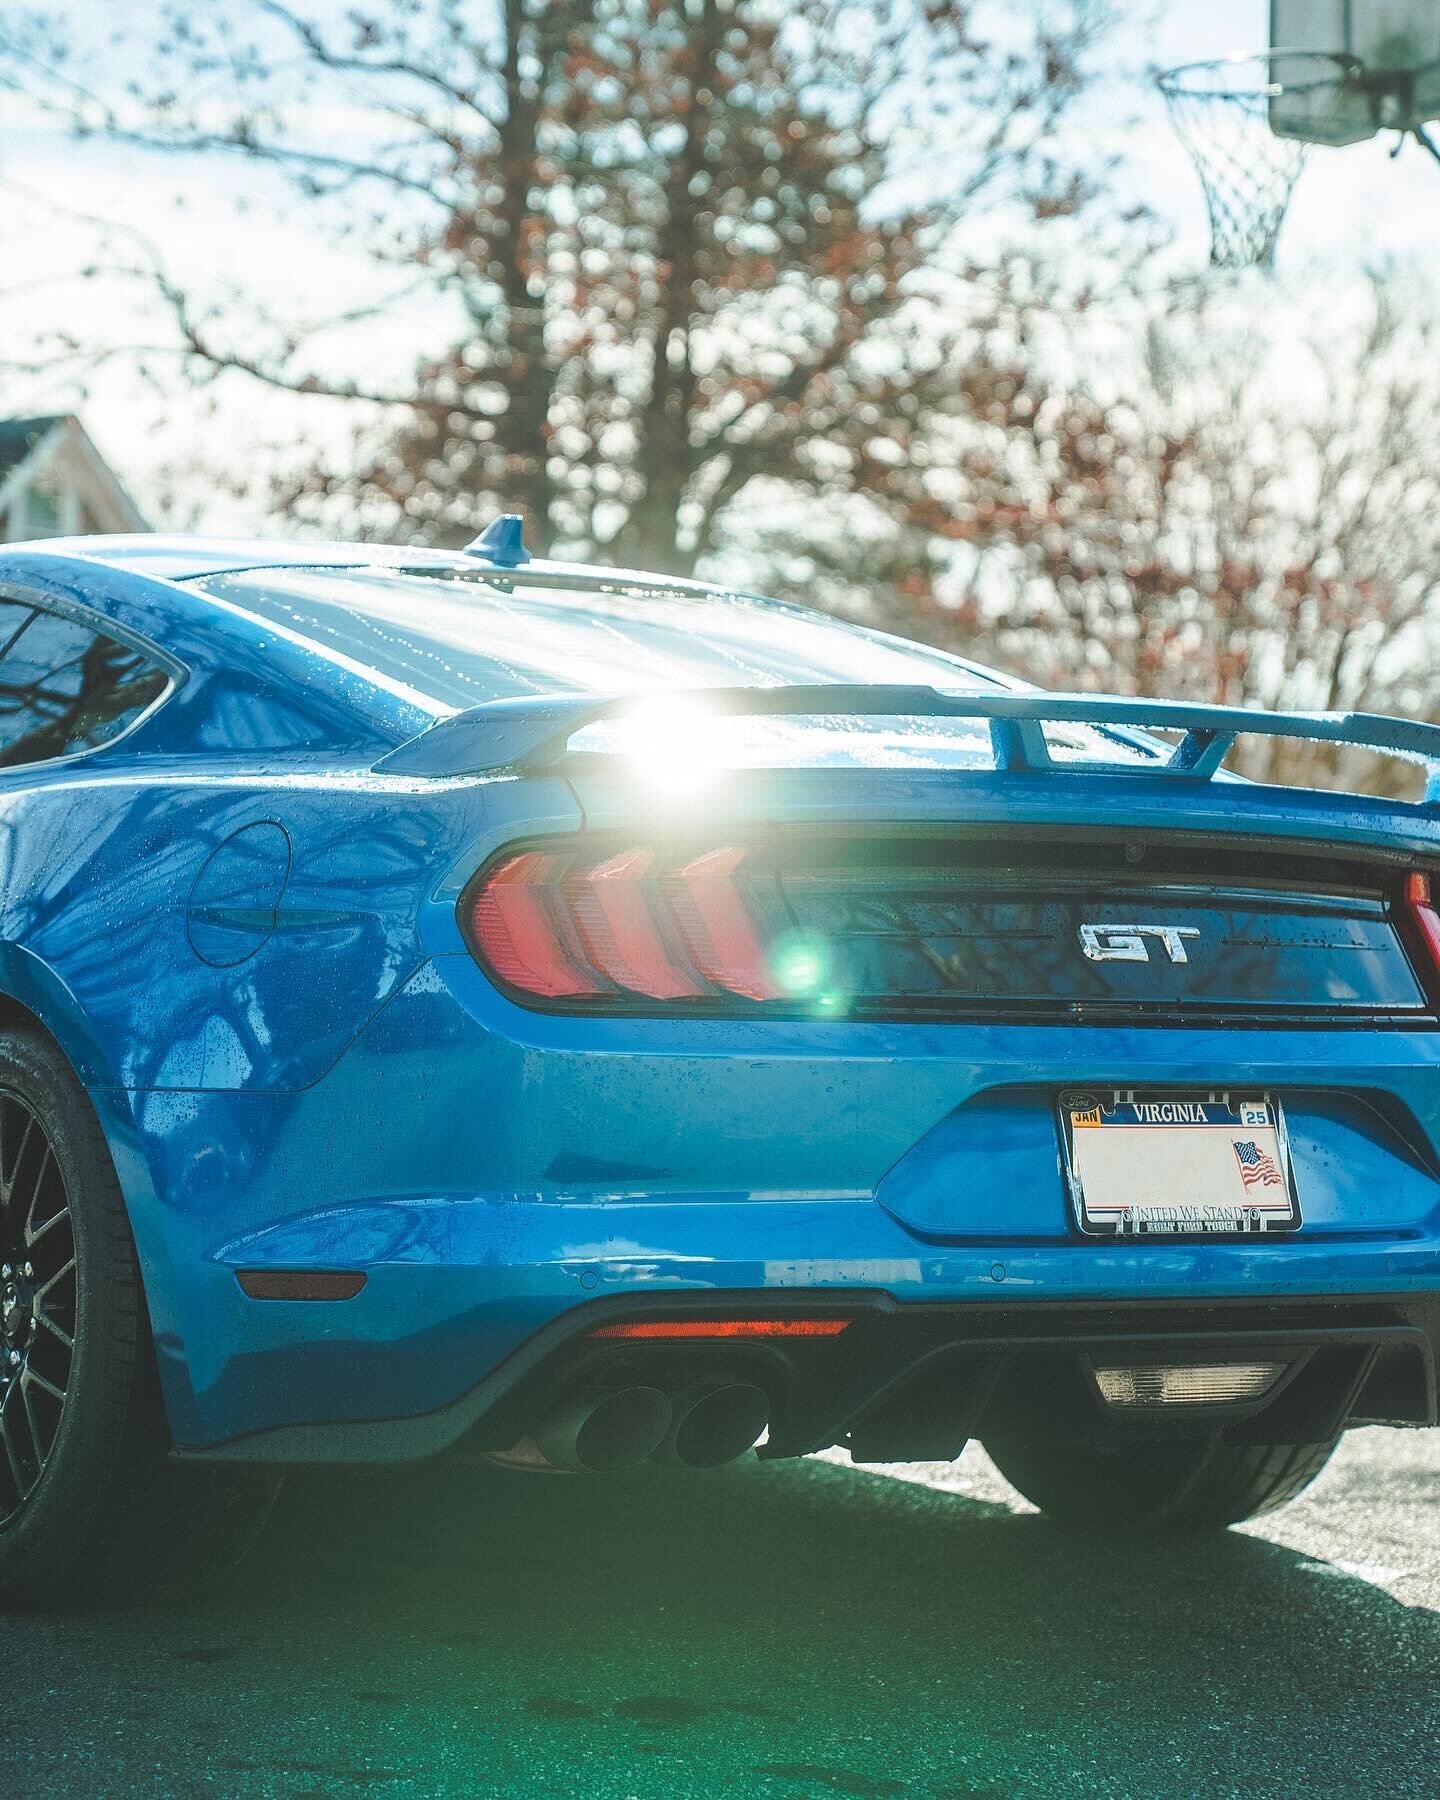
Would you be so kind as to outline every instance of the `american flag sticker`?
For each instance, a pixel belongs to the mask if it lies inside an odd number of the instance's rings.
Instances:
[[[1267,1154],[1261,1151],[1254,1140],[1233,1140],[1233,1146],[1243,1184],[1248,1189],[1257,1186],[1271,1186],[1282,1185],[1282,1178],[1274,1160]]]

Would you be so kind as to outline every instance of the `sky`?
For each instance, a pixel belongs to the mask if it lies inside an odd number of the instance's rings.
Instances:
[[[1390,138],[1340,149],[1315,148],[1298,182],[1280,240],[1277,265],[1282,273],[1332,258],[1353,268],[1391,257],[1430,261],[1440,273],[1440,166],[1412,142],[1392,161]],[[1150,28],[1136,27],[1120,36],[1141,61],[1161,68],[1264,48],[1268,40],[1268,0],[1157,0]],[[1176,226],[1180,248],[1203,262],[1209,237],[1202,193],[1189,158],[1169,127],[1159,96],[1140,91],[1140,125],[1132,145],[1144,145],[1134,173],[1139,191]]]
[[[375,272],[274,215],[279,195],[251,170],[202,168],[63,138],[20,99],[0,93],[0,175],[11,185],[0,206],[0,349],[21,346],[39,326],[59,320],[80,336],[147,336],[124,287],[66,280],[89,254],[91,230],[72,215],[76,208],[148,230],[178,273],[207,278],[233,267],[289,310],[318,316],[375,292]],[[1286,281],[1343,281],[1384,260],[1396,259],[1440,275],[1440,166],[1412,144],[1393,162],[1386,142],[1314,152],[1297,188],[1280,242],[1278,304]],[[303,432],[311,444],[342,454],[349,426],[339,410],[232,387],[217,394],[214,411],[197,399],[163,409],[123,359],[98,370],[81,408],[87,427],[143,507],[155,512],[174,468],[229,457],[237,467],[262,465]],[[1103,86],[1069,128],[1089,135],[1098,152],[1120,151],[1125,186],[1172,227],[1172,266],[1205,266],[1209,236],[1202,192],[1187,153],[1173,134],[1161,100],[1147,82],[1125,80]],[[1136,0],[1148,8],[1113,39],[1117,62],[1129,68],[1169,65],[1262,48],[1266,40],[1268,0]],[[181,485],[200,527],[220,531],[265,528],[258,505],[193,476]],[[409,367],[425,321],[405,315],[386,329],[365,328],[364,368],[376,383]],[[0,416],[64,409],[75,395],[52,374],[3,379]],[[115,18],[113,0],[73,0],[80,31],[103,45]],[[155,0],[128,0],[131,19]],[[363,122],[339,120],[334,130],[364,129]],[[176,190],[188,190],[187,204],[176,210]]]

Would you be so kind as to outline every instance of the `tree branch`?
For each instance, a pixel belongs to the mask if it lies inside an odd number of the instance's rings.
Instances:
[[[458,86],[434,70],[406,58],[392,55],[377,60],[357,55],[345,55],[332,50],[313,23],[302,18],[279,0],[253,0],[258,9],[286,25],[295,35],[316,63],[333,71],[414,80],[479,117],[493,128],[498,122],[481,105],[474,90]],[[488,76],[498,76],[499,68],[486,63],[482,69]]]

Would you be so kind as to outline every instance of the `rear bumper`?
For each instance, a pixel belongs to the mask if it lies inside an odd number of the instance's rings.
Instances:
[[[1008,1435],[1092,1442],[1219,1429],[1233,1442],[1318,1443],[1355,1424],[1434,1425],[1437,1418],[1436,1368],[1440,1361],[1440,1294],[1327,1301],[1025,1305],[900,1305],[883,1292],[793,1292],[780,1308],[772,1291],[738,1291],[687,1298],[638,1293],[573,1308],[536,1334],[475,1388],[432,1413],[400,1419],[277,1428],[186,1455],[199,1461],[404,1463],[452,1451],[504,1450],[531,1433],[553,1405],[573,1390],[654,1386],[673,1391],[712,1377],[747,1381],[767,1391],[772,1419],[763,1458],[794,1456],[843,1442],[858,1462],[952,1459],[969,1439],[1000,1429]],[[1259,1398],[1217,1405],[1115,1408],[1102,1399],[1093,1371],[1118,1365],[1271,1363],[1282,1373]],[[681,1320],[696,1326],[736,1318],[804,1317],[844,1325],[838,1335],[746,1340],[726,1337],[628,1341],[597,1335],[608,1324]]]
[[[1440,1032],[1280,1032],[575,1021],[524,1014],[501,999],[466,958],[437,958],[404,987],[321,1082],[296,1094],[140,1092],[108,1123],[141,1254],[174,1439],[186,1451],[386,1461],[436,1453],[474,1429],[535,1345],[570,1337],[588,1307],[803,1294],[888,1307],[897,1321],[945,1308],[986,1319],[1064,1307],[1433,1306],[1440,1289]],[[1079,1081],[1181,1086],[1231,1078],[1281,1094],[1287,1110],[1305,1229],[1285,1240],[1078,1242],[1068,1213],[1053,1107],[1055,1089]],[[352,1300],[252,1300],[240,1290],[238,1270],[357,1270],[367,1278]]]
[[[288,1460],[407,1460],[447,1449],[482,1419],[541,1347],[574,1337],[600,1306],[607,1316],[640,1307],[732,1309],[746,1303],[879,1307],[890,1321],[884,1355],[938,1317],[977,1341],[1029,1319],[1038,1342],[1066,1329],[1089,1331],[1105,1311],[1144,1313],[1150,1332],[1228,1330],[1232,1308],[1303,1313],[1306,1323],[1425,1324],[1440,1305],[1440,1250],[1431,1239],[1282,1239],[1200,1243],[923,1243],[872,1200],[657,1199],[607,1204],[452,1196],[445,1199],[395,1199],[299,1217],[227,1250],[226,1260],[197,1272],[211,1294],[208,1307],[194,1309],[184,1375],[213,1377],[194,1397],[200,1429],[177,1437],[196,1448],[234,1437],[250,1439],[274,1426],[265,1454]],[[345,1301],[253,1300],[241,1293],[237,1271],[361,1268],[366,1285]]]

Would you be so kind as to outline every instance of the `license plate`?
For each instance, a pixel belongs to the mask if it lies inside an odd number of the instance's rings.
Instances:
[[[1093,1089],[1063,1093],[1059,1104],[1070,1189],[1079,1230],[1094,1236],[1248,1235],[1297,1229],[1300,1217],[1280,1108],[1269,1095],[1214,1091],[1183,1094],[1124,1089]]]

